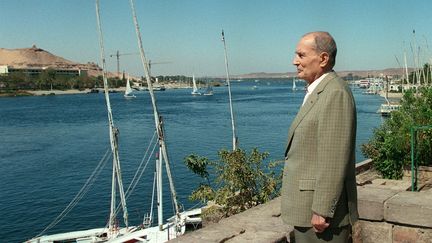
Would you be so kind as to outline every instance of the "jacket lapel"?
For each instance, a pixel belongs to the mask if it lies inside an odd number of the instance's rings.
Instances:
[[[334,79],[337,75],[333,72],[330,72],[320,83],[309,96],[306,102],[300,109],[294,120],[291,125],[288,134],[288,138],[286,147],[285,152],[285,157],[287,156],[295,130],[303,119],[309,112],[316,103],[318,101],[319,95],[324,89],[327,84],[328,84],[330,80]]]

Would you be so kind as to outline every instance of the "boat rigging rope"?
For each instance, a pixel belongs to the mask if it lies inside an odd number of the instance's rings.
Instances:
[[[153,155],[158,143],[156,142],[153,147],[151,152],[147,159],[147,160],[144,166],[142,166],[143,162],[144,162],[150,148],[150,145],[149,146],[147,149],[147,150],[133,179],[126,192],[126,200],[128,199],[131,194],[132,194],[141,178],[147,167],[150,161],[152,153]],[[119,212],[121,204],[118,204],[115,211],[115,216]],[[150,142],[150,143],[151,144],[156,136],[156,131],[155,134],[152,138]],[[108,223],[105,227],[106,228],[108,227]],[[136,175],[138,174],[139,171],[139,174],[137,178]]]
[[[156,178],[157,176],[155,171],[154,173],[153,188],[152,192],[152,196],[150,210],[150,216],[149,214],[150,220],[149,219],[150,226],[153,221],[153,214],[154,202],[156,187]],[[143,221],[143,225],[144,225],[145,219],[144,217]]]
[[[108,149],[94,170],[80,190],[75,196],[65,209],[43,230],[35,237],[38,237],[42,235],[47,231],[56,225],[71,211],[86,194],[94,183],[95,181],[98,177],[104,167],[111,156],[111,149]]]
[[[149,156],[145,165],[141,170],[139,175],[137,179],[134,182],[130,190],[128,188],[126,199],[130,196],[136,187],[146,168],[151,158],[151,156]],[[153,147],[151,154],[153,154],[157,146],[157,143],[155,143],[155,145]]]
[[[144,160],[145,162],[145,158],[146,158],[151,145],[152,144],[154,139],[156,136],[156,131],[155,131],[152,138],[151,139],[146,151],[143,157],[137,170],[136,171],[134,176],[129,186],[126,191],[126,194],[128,198],[129,191],[131,188],[131,187],[135,182],[136,178],[138,174],[141,170]],[[154,150],[154,147],[153,150],[151,154],[149,155],[152,155]],[[140,177],[137,179],[139,182]],[[147,164],[146,165],[147,167]]]
[[[204,204],[200,201],[193,206],[187,209],[187,210],[185,208],[185,211],[188,211],[198,208],[201,208],[206,205]]]

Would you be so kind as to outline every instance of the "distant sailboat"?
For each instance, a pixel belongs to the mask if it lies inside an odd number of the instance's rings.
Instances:
[[[204,94],[202,95],[208,96],[212,96],[213,94],[213,89],[211,85],[209,84],[207,84],[207,88]]]
[[[133,93],[132,95],[133,90],[130,85],[130,79],[128,74],[128,76],[126,85],[126,89],[125,92],[124,97],[128,99],[132,98],[136,98],[136,97]]]
[[[153,91],[165,91],[166,89],[164,85],[159,84],[159,81],[157,77],[155,79],[155,83],[153,85]]]
[[[297,90],[296,83],[296,79],[297,78],[293,77],[293,82],[292,80],[293,83],[292,90],[295,91]]]
[[[194,75],[193,76],[192,80],[193,82],[193,89],[191,93],[193,95],[201,95],[201,94],[198,90],[196,83],[196,81]]]

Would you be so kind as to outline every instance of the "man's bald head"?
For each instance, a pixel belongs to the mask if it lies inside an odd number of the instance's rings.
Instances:
[[[303,38],[308,37],[313,37],[313,38],[315,42],[315,49],[318,55],[319,54],[323,52],[324,52],[328,53],[329,57],[329,66],[331,70],[333,68],[335,64],[337,51],[337,47],[335,42],[332,36],[327,32],[319,31],[315,31],[317,32],[311,32],[304,35]]]

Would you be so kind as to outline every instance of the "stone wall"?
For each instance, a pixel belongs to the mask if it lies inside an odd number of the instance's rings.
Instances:
[[[290,234],[293,228],[283,223],[280,217],[280,198],[277,198],[265,204],[260,205],[238,214],[221,220],[217,223],[211,224],[203,228],[184,235],[168,242],[194,243],[209,242],[227,242],[231,243],[238,242],[250,242],[261,243],[282,242],[289,242]]]
[[[358,187],[358,197],[360,220],[354,228],[355,233],[353,238],[355,243],[373,243],[377,242],[388,243],[421,243],[432,242],[432,190],[428,190],[417,192],[406,191],[406,185],[403,181],[379,180],[384,184],[371,186],[370,185]],[[396,184],[404,185],[398,189]]]
[[[360,219],[354,227],[353,239],[354,243],[432,243],[432,189],[428,188],[419,192],[410,192],[411,185],[409,180],[396,181],[380,179],[374,171],[370,169],[371,161],[369,160],[357,165],[358,173],[357,177],[358,185],[358,204]],[[169,242],[264,242],[294,242],[291,226],[284,225],[280,217],[280,197],[269,202],[228,218],[222,220],[218,223],[209,225],[201,229],[184,235]]]

